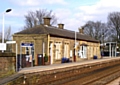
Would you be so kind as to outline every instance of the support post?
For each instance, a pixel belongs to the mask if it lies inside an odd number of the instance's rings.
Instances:
[[[17,42],[16,45],[16,73],[17,71],[18,65],[17,67],[18,63],[17,65],[18,62],[17,53]]]
[[[74,53],[75,53],[74,56],[74,62],[76,62],[76,30],[75,32],[75,42]]]
[[[109,43],[109,57],[111,57],[111,43]]]
[[[116,41],[115,50],[115,56],[116,58],[117,48],[117,43]]]
[[[43,65],[45,65],[44,58],[45,54],[44,50],[45,46],[44,41],[43,43]]]
[[[22,49],[21,44],[20,42],[20,70],[22,67],[21,68],[22,61],[22,57],[21,53]]]

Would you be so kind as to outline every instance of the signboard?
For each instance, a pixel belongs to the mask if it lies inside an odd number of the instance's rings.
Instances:
[[[6,44],[12,44],[16,43],[16,41],[6,41]]]
[[[0,50],[6,50],[6,43],[0,43]]]
[[[31,43],[21,43],[21,47],[33,47],[33,44]]]

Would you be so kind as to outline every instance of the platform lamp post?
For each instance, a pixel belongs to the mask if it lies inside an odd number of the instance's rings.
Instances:
[[[77,35],[75,30],[75,41],[74,52],[74,62],[76,62],[76,41]]]
[[[4,43],[4,18],[5,14],[13,10],[11,9],[7,9],[3,14],[3,21],[2,34],[2,43]],[[4,52],[4,50],[1,51]]]

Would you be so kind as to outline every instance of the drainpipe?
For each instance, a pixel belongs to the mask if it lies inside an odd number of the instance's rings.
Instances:
[[[45,52],[44,51],[45,45],[43,41],[43,65],[45,65],[44,60]]]
[[[74,62],[76,62],[76,30],[75,32],[75,42],[74,53],[75,53],[74,56]]]

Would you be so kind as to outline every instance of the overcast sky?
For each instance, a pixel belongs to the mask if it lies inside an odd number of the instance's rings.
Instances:
[[[107,17],[110,12],[120,12],[120,0],[1,0],[0,5],[0,31],[2,31],[2,20],[3,13],[7,8],[11,8],[13,10],[9,13],[5,14],[5,29],[10,26],[11,26],[12,32],[13,33],[20,31],[23,27],[25,25],[24,16],[28,11],[36,11],[38,9],[42,9],[53,10],[58,19],[58,23],[62,23],[65,24],[65,29],[76,31],[78,31],[78,28],[85,24],[86,22],[90,20],[95,21],[100,21],[105,23],[107,21]]]

